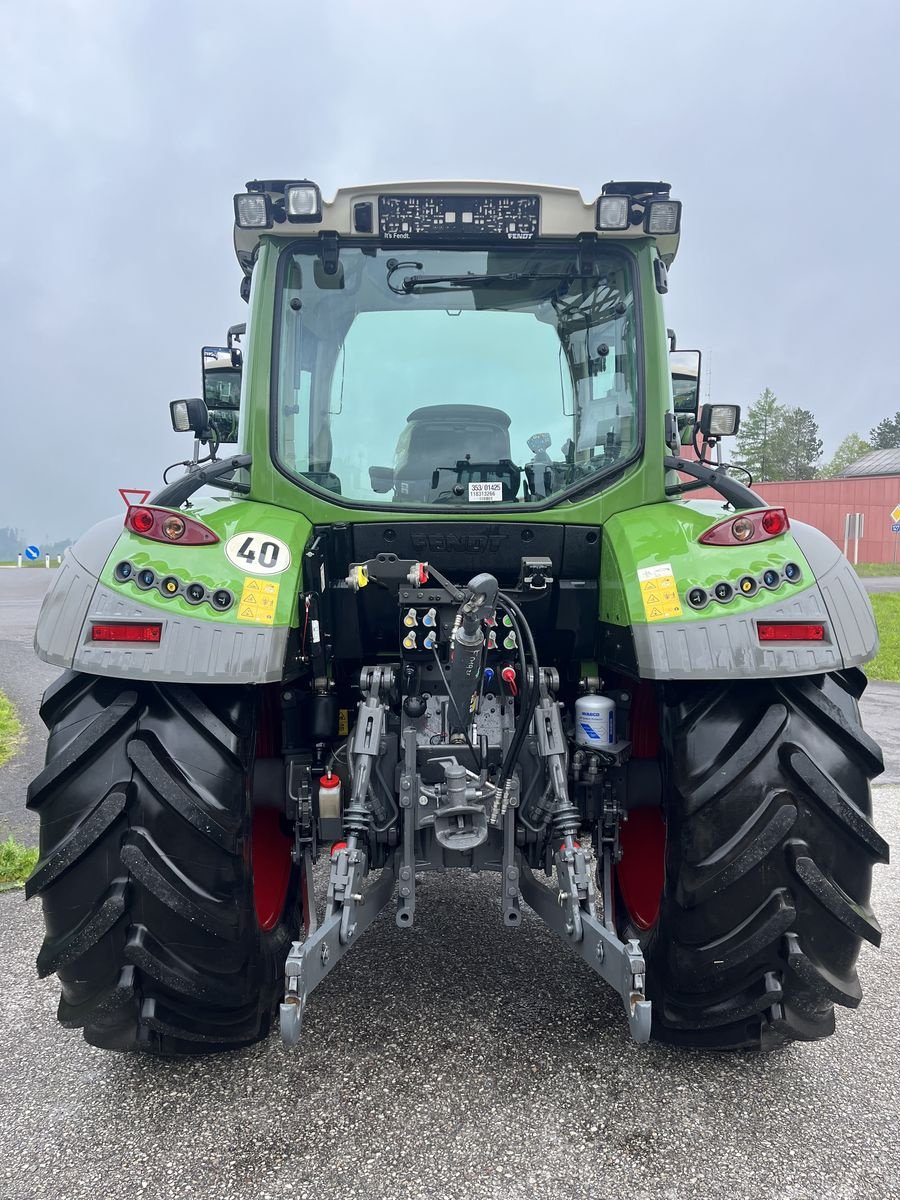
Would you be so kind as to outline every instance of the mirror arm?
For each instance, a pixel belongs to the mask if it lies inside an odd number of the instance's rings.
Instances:
[[[664,467],[668,470],[678,471],[692,476],[699,482],[693,483],[679,483],[667,486],[665,490],[667,496],[676,496],[705,487],[718,491],[736,510],[766,507],[766,501],[756,493],[727,474],[724,467],[714,468],[689,460],[667,455],[664,459]]]
[[[179,507],[195,492],[204,485],[243,467],[249,467],[252,461],[252,455],[242,454],[208,463],[199,467],[164,487],[149,500],[148,504],[175,508]],[[229,485],[237,492],[244,494],[249,493],[249,487],[245,484],[234,483]]]

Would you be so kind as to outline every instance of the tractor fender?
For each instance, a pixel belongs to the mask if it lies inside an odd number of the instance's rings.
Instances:
[[[788,532],[771,540],[744,546],[709,546],[698,543],[699,534],[727,514],[720,505],[701,502],[650,505],[615,515],[604,525],[601,558],[601,658],[643,678],[665,680],[760,678],[827,673],[858,666],[873,658],[878,648],[877,628],[867,594],[854,569],[830,538],[812,526],[792,521]],[[758,623],[799,621],[823,623],[826,637],[820,641],[760,642]],[[712,598],[717,581],[725,581],[733,587],[732,598],[723,604]],[[711,599],[698,611],[687,601],[694,588],[703,588]],[[771,589],[762,585],[762,574],[769,567],[781,572],[781,583]],[[758,582],[752,595],[741,595],[740,580],[749,576]],[[782,569],[791,563],[801,570],[797,583],[787,582]]]
[[[130,594],[110,578],[112,565],[120,558],[134,553],[134,537],[123,529],[121,515],[97,523],[67,550],[41,608],[33,642],[37,656],[49,664],[90,674],[176,683],[261,683],[279,681],[284,677],[290,623],[244,624],[218,619],[202,605],[202,611],[178,609],[174,604],[145,603],[139,595]],[[96,622],[128,621],[161,623],[162,633],[159,646],[92,642],[92,625]],[[159,554],[173,553],[174,548],[157,547]],[[293,569],[287,593],[297,577]],[[235,579],[224,580],[235,590]]]

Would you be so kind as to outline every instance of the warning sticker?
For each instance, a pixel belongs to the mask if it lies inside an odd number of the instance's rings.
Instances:
[[[268,625],[274,624],[277,601],[280,583],[246,577],[238,604],[238,619]]]
[[[479,501],[498,502],[502,501],[502,485],[501,481],[483,482],[474,482],[470,481],[468,485],[468,501]]]
[[[653,567],[641,568],[637,572],[646,618],[648,622],[683,615],[671,563],[664,563]]]

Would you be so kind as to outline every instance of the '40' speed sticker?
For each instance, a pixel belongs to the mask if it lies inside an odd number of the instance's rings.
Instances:
[[[225,544],[225,554],[230,562],[244,572],[255,575],[274,575],[287,570],[291,564],[291,554],[287,545],[281,540],[270,535],[258,532],[245,532],[233,535]]]

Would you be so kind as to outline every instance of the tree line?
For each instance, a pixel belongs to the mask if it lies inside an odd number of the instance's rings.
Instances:
[[[816,419],[809,410],[780,403],[774,392],[767,388],[742,417],[734,457],[735,463],[747,469],[756,481],[804,480],[833,477],[873,449],[900,449],[900,411],[876,425],[865,439],[853,431],[844,438],[829,461],[822,463],[822,444]]]

